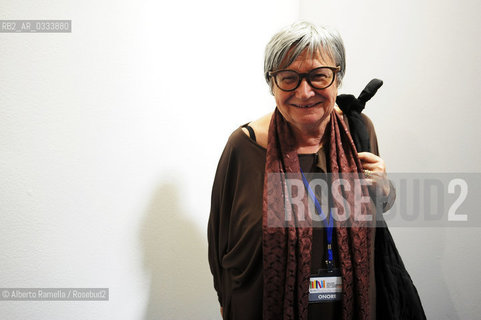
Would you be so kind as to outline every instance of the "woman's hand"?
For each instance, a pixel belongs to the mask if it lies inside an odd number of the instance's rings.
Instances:
[[[359,152],[358,156],[361,162],[365,177],[367,179],[370,181],[370,185],[374,188],[379,188],[382,197],[388,197],[390,190],[390,186],[389,182],[387,178],[386,169],[384,160],[372,153],[368,152]],[[377,189],[374,190],[378,191]]]

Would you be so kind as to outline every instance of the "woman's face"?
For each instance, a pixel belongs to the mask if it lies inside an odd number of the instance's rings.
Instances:
[[[273,87],[273,92],[277,106],[280,112],[287,121],[301,131],[314,130],[329,120],[329,116],[335,105],[338,90],[337,79],[330,87],[323,89],[316,89],[310,86],[304,78],[297,89],[291,92],[287,92],[280,90],[274,82]],[[323,54],[324,58],[323,60],[318,52],[314,56],[304,50],[293,63],[283,69],[288,69],[296,71],[299,73],[307,73],[313,69],[323,66],[327,66],[336,67],[335,63],[327,54]]]

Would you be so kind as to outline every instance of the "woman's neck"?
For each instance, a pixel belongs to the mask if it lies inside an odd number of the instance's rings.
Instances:
[[[319,149],[323,143],[326,131],[326,127],[329,122],[330,116],[322,121],[319,125],[314,126],[305,128],[300,128],[293,126],[293,132],[296,138],[297,146],[297,154],[304,154],[317,153]]]

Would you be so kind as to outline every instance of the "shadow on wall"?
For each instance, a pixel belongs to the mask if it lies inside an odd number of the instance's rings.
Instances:
[[[417,287],[420,293],[422,302],[428,319],[433,319],[460,320],[452,298],[453,292],[450,287],[450,283],[453,279],[446,279],[446,272],[444,264],[442,262],[446,252],[447,245],[446,240],[447,234],[446,229],[438,228],[427,229],[417,231],[424,234],[417,237],[419,243],[427,244],[426,255],[419,257],[425,264],[416,268],[423,268],[423,273],[428,276],[424,279],[420,279],[419,284]],[[437,295],[429,294],[434,287]],[[427,294],[421,295],[425,291]]]
[[[160,319],[219,319],[218,312],[218,304],[213,286],[207,258],[206,236],[199,231],[192,222],[188,220],[182,212],[180,203],[179,188],[173,184],[163,184],[156,191],[153,196],[140,232],[141,241],[144,254],[144,266],[150,277],[150,289],[148,303],[144,318],[145,320]]]

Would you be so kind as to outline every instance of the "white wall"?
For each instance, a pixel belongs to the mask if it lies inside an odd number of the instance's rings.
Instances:
[[[376,127],[382,155],[390,172],[481,172],[481,150],[478,145],[481,139],[480,120],[481,64],[480,21],[481,3],[475,0],[391,1],[371,0],[354,1],[338,0],[334,1],[302,0],[299,17],[318,23],[336,27],[343,37],[347,52],[347,69],[342,92],[359,94],[369,80],[376,77],[384,80],[384,85],[367,105],[366,114],[370,116]],[[481,312],[481,293],[479,289],[481,283],[478,268],[481,262],[478,245],[481,241],[480,228],[393,228],[392,232],[399,250],[419,292],[429,319],[478,319]]]
[[[399,2],[363,1],[359,2],[274,0],[233,2],[216,0],[175,2],[63,1],[0,1],[0,19],[72,19],[72,34],[0,34],[0,247],[0,287],[110,287],[110,302],[0,302],[1,319],[218,319],[218,307],[207,262],[206,233],[211,185],[218,158],[229,134],[239,125],[272,110],[274,105],[262,76],[263,50],[272,33],[300,16],[337,27],[345,39],[348,55],[348,68],[343,90],[349,93],[359,92],[371,77],[381,77],[386,83],[366,110],[376,125],[383,155],[391,171],[479,171],[480,150],[475,147],[480,134],[473,124],[480,116],[475,99],[479,94],[479,22],[475,18],[480,6],[474,1]],[[478,288],[476,244],[480,239],[477,230],[436,230],[394,229],[398,245],[432,319],[473,319],[480,313]],[[441,79],[448,73],[457,80],[449,85]]]
[[[0,319],[219,319],[218,305],[207,261],[206,226],[210,204],[210,191],[217,162],[228,136],[237,126],[271,110],[275,106],[263,78],[263,50],[268,39],[277,29],[298,17],[299,3],[293,0],[245,1],[232,2],[216,0],[200,1],[0,1],[0,19],[72,19],[73,32],[69,34],[0,34],[0,287],[110,287],[110,302],[0,302]]]

